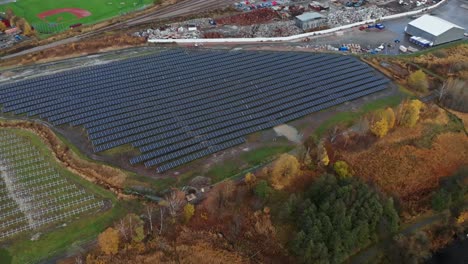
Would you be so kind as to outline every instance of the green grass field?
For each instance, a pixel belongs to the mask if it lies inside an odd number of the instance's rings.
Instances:
[[[40,1],[36,0],[17,0],[17,2],[0,5],[0,12],[4,12],[9,8],[11,8],[17,16],[24,17],[28,22],[39,30],[44,30],[48,23],[56,23],[60,24],[56,26],[57,32],[68,28],[68,26],[78,23],[87,24],[92,24],[103,20],[130,12],[152,4],[154,0],[95,0],[91,1],[49,0],[44,0]],[[45,21],[40,19],[37,15],[46,11],[61,8],[78,8],[88,10],[92,15],[85,17],[79,19],[70,13],[62,13],[53,15],[46,18]],[[51,26],[51,31],[55,28]]]

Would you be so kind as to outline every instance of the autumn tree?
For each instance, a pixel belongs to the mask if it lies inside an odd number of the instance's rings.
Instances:
[[[419,119],[420,115],[420,112],[423,106],[422,102],[416,99],[414,100],[409,101],[411,102],[404,102],[401,107],[401,114],[399,119],[399,123],[404,126],[411,127],[412,127],[416,124]]]
[[[256,176],[252,173],[250,172],[246,174],[244,178],[244,181],[250,189],[251,188],[255,185],[256,180]]]
[[[338,161],[334,163],[333,167],[338,176],[339,176],[343,178],[352,177],[353,175],[352,171],[348,164],[344,161]]]
[[[296,157],[289,154],[282,154],[278,160],[274,164],[272,170],[272,182],[274,187],[278,189],[282,189],[290,183],[293,178],[299,174],[300,166],[299,162]]]
[[[370,130],[373,134],[380,138],[384,137],[388,132],[389,128],[388,122],[385,118],[381,118],[381,119],[371,125]]]
[[[30,25],[24,18],[20,18],[16,23],[19,28],[23,33],[24,35],[28,36],[32,36],[34,33],[31,26]]]
[[[390,129],[391,129],[395,126],[396,120],[396,118],[394,110],[392,108],[388,107],[388,109],[387,107],[383,113],[383,115],[387,122],[389,130]]]
[[[5,11],[6,17],[7,20],[11,20],[15,15],[13,10],[11,8],[7,8],[6,13]]]
[[[107,229],[102,233],[98,236],[98,243],[100,248],[102,252],[108,255],[113,255],[117,253],[119,248],[120,240],[118,231],[111,227]]]
[[[186,223],[188,223],[193,216],[195,212],[195,208],[193,204],[187,203],[184,207],[184,218]]]
[[[323,166],[328,166],[330,161],[326,148],[322,144],[319,148],[318,150],[319,164],[321,164]]]
[[[428,80],[426,75],[422,70],[418,70],[409,75],[407,82],[409,86],[417,91],[426,93],[427,91],[428,93],[428,87],[429,85]]]

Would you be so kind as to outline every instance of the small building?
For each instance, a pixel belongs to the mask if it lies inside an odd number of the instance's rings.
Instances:
[[[308,12],[295,17],[296,26],[300,28],[305,31],[326,25],[326,21],[327,21],[326,17],[316,12]]]
[[[438,17],[430,15],[424,15],[410,22],[405,29],[406,33],[414,37],[423,42],[427,40],[432,44],[429,46],[435,45],[439,45],[445,43],[450,42],[464,38],[465,29],[459,26]]]

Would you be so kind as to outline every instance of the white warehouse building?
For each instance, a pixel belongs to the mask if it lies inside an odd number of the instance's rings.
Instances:
[[[459,26],[438,17],[430,15],[424,15],[410,22],[405,29],[406,33],[414,37],[423,41],[425,40],[431,42],[431,46],[434,45],[439,45],[445,43],[450,42],[464,38],[465,29]]]

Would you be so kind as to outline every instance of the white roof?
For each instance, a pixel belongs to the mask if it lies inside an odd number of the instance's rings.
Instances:
[[[463,28],[459,26],[438,17],[431,15],[424,15],[410,22],[409,25],[411,25],[427,32],[431,34],[431,35],[438,36],[454,27],[457,28],[463,29]]]
[[[308,12],[306,13],[301,14],[303,15],[296,16],[296,18],[302,21],[307,21],[317,19],[325,18],[326,17],[316,12]]]

